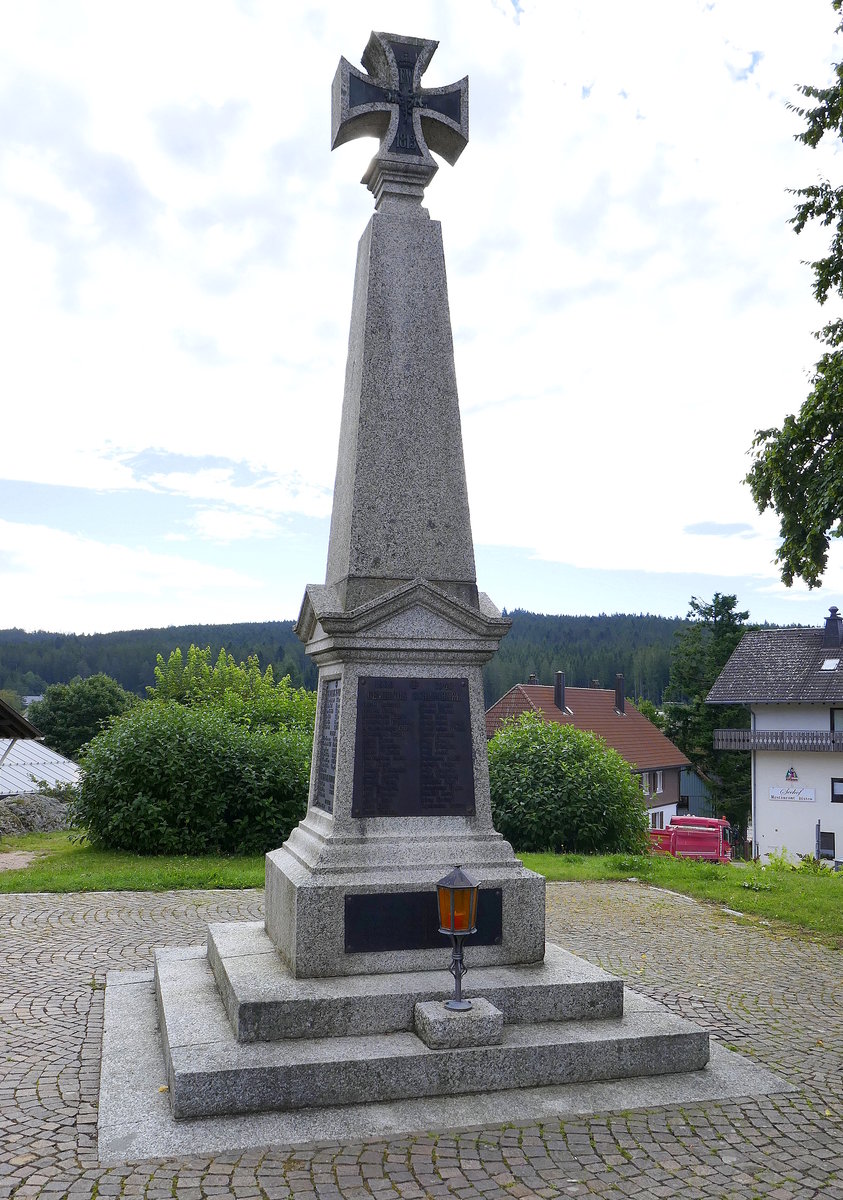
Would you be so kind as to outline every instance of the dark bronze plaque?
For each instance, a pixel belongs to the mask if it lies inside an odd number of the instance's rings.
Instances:
[[[403,950],[440,949],[444,952],[450,947],[449,937],[439,932],[439,918],[436,892],[432,889],[422,892],[345,894],[345,952],[349,954]],[[478,896],[477,932],[466,939],[466,947],[470,954],[471,945],[500,945],[502,940],[502,892],[500,888],[481,889]]]
[[[339,680],[330,680],[323,683],[321,702],[320,725],[320,736],[317,757],[317,776],[313,802],[313,806],[329,813],[333,813],[333,805],[338,737],[338,727],[341,686]]]
[[[465,678],[360,677],[358,689],[352,817],[471,815],[475,814],[473,762],[468,683]]]

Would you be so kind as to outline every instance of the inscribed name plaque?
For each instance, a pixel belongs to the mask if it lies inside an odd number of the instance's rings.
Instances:
[[[350,893],[345,895],[344,918],[344,946],[346,954],[365,953],[382,953],[391,951],[441,949],[448,946],[441,932],[436,892],[431,888],[424,892],[410,892]],[[500,945],[502,940],[502,889],[482,887],[478,896],[476,932],[471,938],[471,945]]]
[[[388,677],[361,677],[358,684],[357,717],[352,812],[353,817],[473,815],[475,811],[473,760],[468,684],[466,678],[406,678]]]
[[[313,806],[329,813],[333,813],[333,806],[338,738],[339,711],[341,690],[339,680],[328,680],[323,683],[320,720],[320,737],[317,758],[317,775]]]

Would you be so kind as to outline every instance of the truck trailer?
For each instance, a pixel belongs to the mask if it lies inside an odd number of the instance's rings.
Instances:
[[[731,829],[729,822],[724,818],[711,818],[691,816],[673,816],[666,828],[650,830],[650,852],[715,862],[728,863],[732,861]]]

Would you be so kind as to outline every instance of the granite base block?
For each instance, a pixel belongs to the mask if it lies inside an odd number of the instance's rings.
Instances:
[[[731,1098],[793,1092],[793,1085],[759,1066],[753,1059],[730,1051],[713,1041],[709,1065],[702,1071],[619,1080],[376,1103],[214,1117],[186,1121],[174,1119],[166,1087],[165,1062],[159,1030],[152,972],[110,971],[107,978],[98,1113],[98,1159],[109,1166],[149,1158],[201,1156],[273,1146],[292,1146],[336,1141],[355,1142],[440,1131],[490,1128],[496,1125],[558,1122],[574,1115],[724,1101]],[[625,1000],[626,1011],[658,1011],[661,1006],[627,990]]]
[[[249,1042],[311,1037],[352,1036],[413,1030],[415,1004],[449,998],[454,984],[448,971],[450,952],[444,937],[437,970],[303,980],[293,976],[260,922],[213,923],[208,928],[207,957],[237,1041]],[[549,942],[542,962],[524,966],[475,966],[474,947],[465,948],[467,993],[499,1008],[508,1024],[587,1020],[622,1016],[623,1009],[623,981]],[[159,951],[157,958],[157,972],[177,986],[181,951]]]
[[[416,1004],[414,1012],[415,1033],[429,1049],[451,1049],[501,1044],[503,1037],[503,1013],[483,998],[471,1001],[472,1007],[466,1011],[450,1011],[443,1001],[430,1001]]]
[[[300,836],[295,830],[288,843],[266,856],[266,930],[296,977],[311,978],[362,975],[436,969],[441,961],[440,949],[414,949],[348,953],[345,940],[346,896],[427,891],[433,899],[437,880],[453,868],[453,861],[443,857],[412,869],[381,866],[345,873],[320,873],[304,865],[289,849]],[[452,855],[459,852],[462,867],[483,874],[483,887],[502,891],[502,932],[499,944],[473,946],[473,960],[481,965],[540,962],[544,952],[545,880],[517,863],[501,868],[475,865],[471,855],[472,841],[450,849]],[[414,852],[418,861],[424,863],[428,850],[425,842],[407,836],[405,852]],[[486,841],[478,839],[479,846],[486,850]],[[445,855],[441,846],[435,846],[436,852]]]
[[[500,1045],[442,1050],[428,1048],[414,1033],[289,1039],[282,1042],[243,1044],[235,1040],[208,961],[194,949],[157,956],[157,985],[168,1080],[174,1115],[178,1118],[401,1100],[405,1098],[478,1092],[699,1070],[709,1061],[708,1033],[681,1019],[644,1006],[620,1019],[505,1025]]]

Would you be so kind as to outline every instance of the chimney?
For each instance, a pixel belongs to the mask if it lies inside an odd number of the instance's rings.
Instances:
[[[829,615],[826,619],[822,647],[825,649],[839,649],[843,643],[843,619],[838,614],[838,610],[837,606],[831,606],[829,610]]]
[[[560,711],[565,712],[566,705],[565,702],[565,673],[558,670],[555,674],[554,691],[554,704]]]
[[[535,673],[531,673],[528,678],[528,684],[533,685],[538,684],[537,676]]]
[[[625,710],[624,685],[624,675],[621,673],[617,673],[615,679],[615,708],[618,713],[623,715]]]

